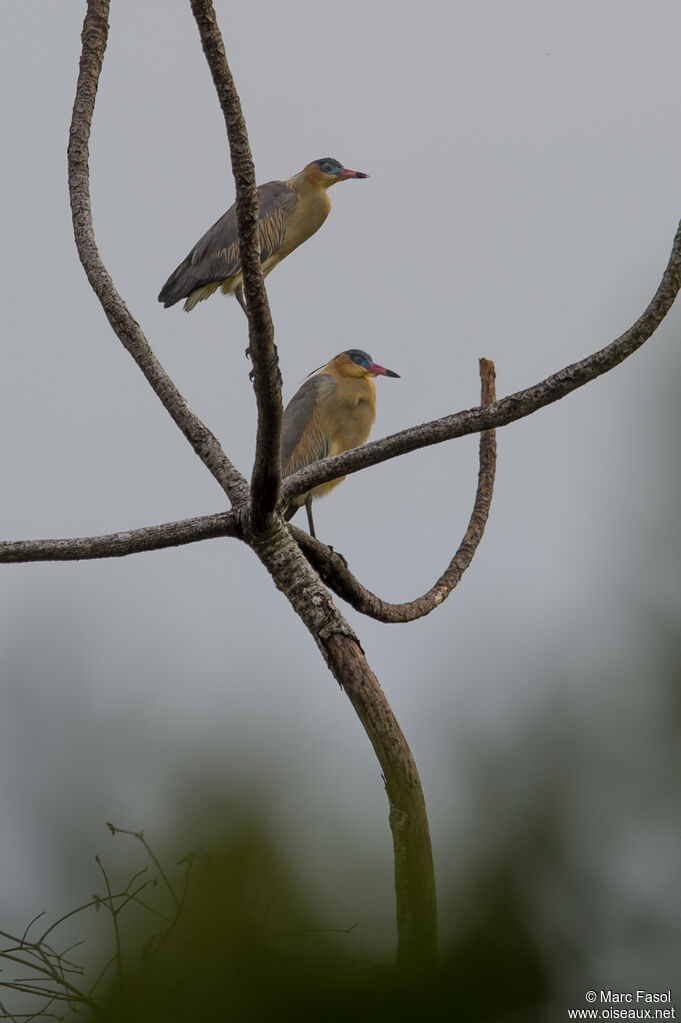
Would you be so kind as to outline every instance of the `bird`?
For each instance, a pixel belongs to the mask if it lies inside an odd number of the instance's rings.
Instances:
[[[274,180],[258,187],[259,214],[258,227],[263,275],[267,275],[280,262],[321,227],[332,208],[327,190],[337,182],[354,178],[368,178],[369,174],[344,168],[335,158],[322,158],[308,163],[301,171],[285,181]],[[220,287],[225,294],[234,294],[245,313],[242,285],[242,270],[235,203],[202,237],[170,276],[159,293],[158,300],[167,308],[186,298],[183,309],[188,312]]]
[[[376,417],[376,388],[372,378],[380,375],[399,379],[399,374],[374,362],[371,356],[359,349],[349,349],[339,354],[308,376],[284,410],[282,425],[281,456],[282,474],[286,476],[311,463],[361,445],[367,440]],[[313,499],[325,495],[343,481],[345,476],[318,485],[292,500],[283,516],[288,522],[303,504],[307,512],[310,535],[316,538],[311,507]]]

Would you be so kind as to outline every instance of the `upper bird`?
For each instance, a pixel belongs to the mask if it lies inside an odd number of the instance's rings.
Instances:
[[[341,353],[307,377],[284,411],[282,425],[281,460],[283,475],[289,475],[305,465],[363,444],[367,439],[376,416],[376,388],[372,378],[379,375],[397,378],[399,374],[373,362],[371,356],[362,350],[351,349]],[[305,504],[311,536],[315,536],[311,507],[312,500],[327,493],[344,480],[344,476],[314,487],[308,493],[295,497],[284,516],[288,521],[301,505]]]
[[[345,168],[334,158],[324,158],[310,162],[297,174],[285,181],[272,181],[258,187],[259,213],[258,227],[263,275],[267,275],[282,260],[320,228],[332,208],[327,189],[337,182],[352,178],[367,178],[367,174]],[[198,302],[208,298],[220,285],[224,294],[235,294],[242,308],[246,311],[242,291],[242,271],[235,204],[206,232],[167,280],[157,297],[166,308],[185,298],[184,309],[189,312]]]

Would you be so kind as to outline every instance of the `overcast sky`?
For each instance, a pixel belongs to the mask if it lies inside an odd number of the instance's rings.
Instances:
[[[404,4],[351,0],[325,9],[306,0],[262,4],[215,1],[229,60],[242,99],[259,181],[289,177],[311,159],[330,155],[372,177],[334,187],[330,219],[267,281],[287,400],[307,373],[345,348],[360,347],[401,376],[380,380],[374,438],[478,403],[478,357],[495,360],[499,396],[536,381],[613,340],[641,314],[660,280],[681,212],[678,69],[681,10],[676,0],[531,0]],[[565,919],[572,940],[622,976],[639,951],[616,913],[678,914],[679,864],[671,753],[663,741],[668,695],[651,681],[656,647],[647,630],[656,611],[676,625],[679,611],[677,397],[681,368],[681,309],[677,305],[653,340],[615,372],[499,435],[499,471],[488,531],[461,588],[429,619],[401,627],[374,624],[345,609],[413,747],[429,805],[441,891],[455,890],[476,860],[509,843],[536,800],[558,715],[568,733],[564,835],[604,911],[588,936]],[[392,918],[391,855],[384,793],[369,743],[307,634],[249,551],[234,541],[215,542],[109,562],[7,566],[0,572],[0,667],[4,708],[0,714],[0,905],[17,926],[43,908],[64,910],[95,886],[94,853],[114,857],[105,819],[163,838],[172,833],[199,778],[202,793],[237,796],[256,785],[266,821],[290,838],[304,836],[306,872],[322,888],[330,851],[350,841],[346,872],[357,898],[349,911],[370,936]],[[95,535],[222,510],[225,497],[175,427],[112,332],[81,270],[73,244],[66,183],[67,134],[75,86],[84,3],[6,4],[0,44],[2,103],[2,538]],[[113,0],[109,43],[94,119],[91,166],[95,230],[103,259],[160,360],[241,471],[251,470],[255,419],[243,314],[234,300],[216,295],[189,314],[157,304],[158,289],[189,248],[234,200],[224,125],[187,2]],[[466,438],[358,473],[315,508],[317,534],[344,554],[362,581],[390,601],[422,593],[445,567],[468,522],[476,478],[477,438]],[[669,986],[672,943],[660,941],[647,975]],[[613,839],[604,846],[591,842],[597,818]]]

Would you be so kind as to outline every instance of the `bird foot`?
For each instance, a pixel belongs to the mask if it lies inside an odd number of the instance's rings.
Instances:
[[[283,385],[283,379],[280,368],[277,363],[277,375],[278,385],[281,389]],[[254,380],[255,370],[252,368],[249,373],[249,381],[252,383]],[[251,355],[250,346],[245,349],[245,356],[250,359]]]
[[[346,558],[339,552],[334,549],[332,545],[327,545],[329,552],[331,553],[341,560],[345,568],[348,568],[348,563]]]
[[[245,357],[250,360],[251,356],[250,344],[244,351]],[[255,372],[253,368],[249,372],[249,381],[252,383],[254,379],[254,374]]]

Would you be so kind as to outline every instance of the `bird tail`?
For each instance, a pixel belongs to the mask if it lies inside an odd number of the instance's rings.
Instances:
[[[168,308],[175,304],[183,298],[185,298],[191,293],[191,288],[187,288],[188,281],[186,271],[190,264],[189,259],[185,259],[173,272],[163,286],[158,296],[158,301],[163,303],[164,307]]]
[[[172,306],[185,297],[184,311],[190,312],[198,302],[203,301],[216,291],[221,282],[212,282],[202,285],[198,284],[194,270],[189,260],[185,260],[172,274],[159,293],[158,300],[163,303],[165,308]]]

